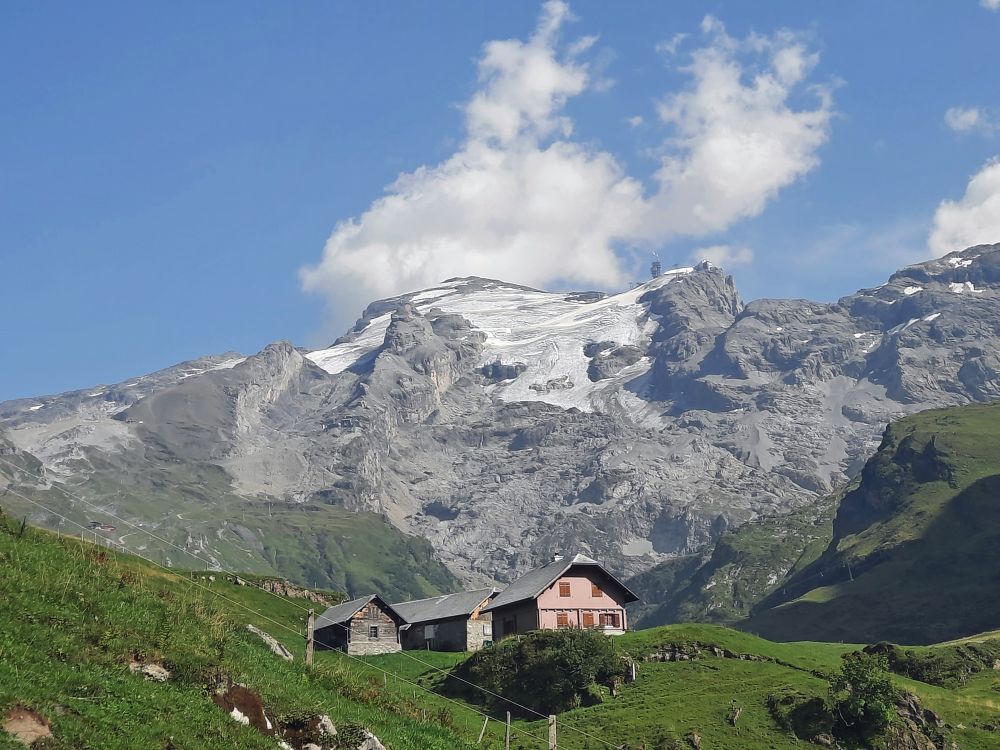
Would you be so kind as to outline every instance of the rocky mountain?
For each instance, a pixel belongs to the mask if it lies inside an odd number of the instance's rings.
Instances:
[[[627,576],[699,550],[731,528],[808,506],[857,475],[890,420],[927,408],[1000,397],[1000,245],[976,247],[899,271],[884,284],[826,304],[793,299],[742,302],[732,278],[709,264],[674,270],[621,294],[545,292],[487,279],[467,278],[371,304],[353,328],[329,348],[306,353],[280,341],[247,358],[231,354],[205,358],[117,385],[0,404],[0,422],[18,452],[38,458],[44,481],[64,481],[101,506],[170,534],[217,565],[266,558],[268,568],[315,585],[329,585],[337,565],[296,540],[314,533],[316,514],[341,514],[323,531],[325,540],[340,538],[351,514],[380,516],[402,532],[426,539],[452,572],[469,582],[505,582],[558,549],[583,549]],[[416,572],[374,560],[370,563],[402,580]]]

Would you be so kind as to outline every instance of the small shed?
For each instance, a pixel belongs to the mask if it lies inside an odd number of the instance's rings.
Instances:
[[[317,649],[338,649],[350,654],[369,655],[391,653],[401,650],[399,635],[400,628],[405,622],[396,610],[375,593],[367,596],[339,604],[324,611],[316,620],[314,626],[315,645]]]
[[[497,593],[495,587],[443,595],[394,604],[393,608],[405,619],[409,626],[401,633],[401,641],[404,649],[429,649],[441,651],[477,651],[492,640],[492,615],[482,612]]]

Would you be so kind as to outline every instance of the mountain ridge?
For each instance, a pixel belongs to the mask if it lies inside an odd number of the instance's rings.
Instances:
[[[152,522],[149,505],[168,504],[183,492],[205,505],[268,507],[296,517],[304,506],[323,506],[382,516],[405,533],[428,539],[439,557],[465,582],[503,583],[562,548],[578,548],[605,561],[620,574],[636,574],[671,558],[695,553],[726,531],[756,518],[785,514],[835,490],[861,469],[890,420],[925,408],[988,400],[1000,393],[1000,245],[980,246],[900,270],[883,285],[828,303],[788,300],[757,300],[744,304],[731,277],[709,264],[673,271],[624,293],[550,293],[492,280],[463,278],[370,304],[356,325],[329,348],[305,353],[285,342],[270,345],[256,355],[209,357],[115,386],[0,404],[0,422],[19,451],[38,457],[48,475],[70,479],[98,498]],[[140,468],[153,476],[140,503],[121,490]],[[234,553],[218,549],[220,562]]]

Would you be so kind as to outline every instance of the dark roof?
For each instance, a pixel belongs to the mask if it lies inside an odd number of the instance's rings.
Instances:
[[[367,596],[342,603],[329,608],[322,613],[316,620],[314,624],[314,629],[318,629],[332,625],[346,623],[360,610],[368,604],[374,601],[387,613],[397,620],[405,621],[397,611],[376,594],[372,594]]]
[[[462,616],[468,616],[487,599],[497,593],[497,588],[488,588],[471,591],[460,592],[393,604],[393,607],[407,623],[416,624]]]
[[[610,579],[624,591],[626,603],[639,601],[638,597],[599,563],[591,558],[581,554],[553,561],[526,573],[498,595],[483,611],[493,611],[499,608],[524,601],[535,599],[572,567],[594,567]]]

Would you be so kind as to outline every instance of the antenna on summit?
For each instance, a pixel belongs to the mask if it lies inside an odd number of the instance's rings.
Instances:
[[[653,252],[653,260],[650,267],[650,274],[652,279],[659,277],[662,273],[662,268],[661,263],[656,252]]]

